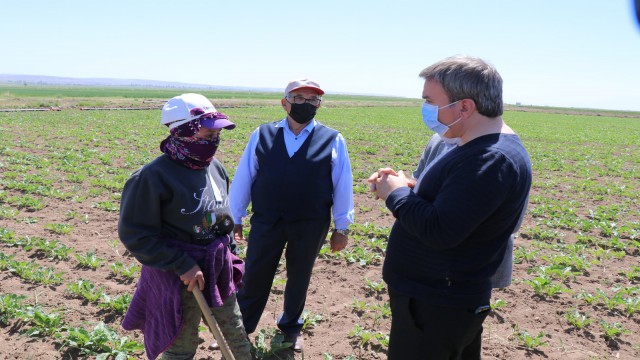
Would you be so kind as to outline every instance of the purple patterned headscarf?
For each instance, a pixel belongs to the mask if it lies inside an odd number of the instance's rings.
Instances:
[[[207,167],[211,162],[220,143],[220,137],[211,140],[193,137],[201,128],[201,117],[176,127],[170,130],[170,135],[160,143],[160,150],[169,156],[174,160],[189,168],[199,170]],[[198,115],[197,113],[192,115]]]

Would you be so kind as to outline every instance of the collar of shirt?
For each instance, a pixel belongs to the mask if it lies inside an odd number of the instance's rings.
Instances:
[[[292,131],[289,126],[287,119],[288,118],[285,118],[275,125],[277,126],[275,127],[282,127],[286,130],[284,131],[287,132],[291,135],[295,137],[296,136]],[[317,123],[315,119],[311,119],[313,120],[306,126],[305,127],[298,136],[302,135],[301,134],[306,132],[307,134],[311,132],[311,130],[315,127]]]
[[[295,153],[301,146],[304,142],[317,123],[315,119],[314,119],[297,135],[294,134],[289,127],[288,123],[286,118],[276,124],[276,127],[284,127],[284,136],[285,144],[289,157],[292,157]]]

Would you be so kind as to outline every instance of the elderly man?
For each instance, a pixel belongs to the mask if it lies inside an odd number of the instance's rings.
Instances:
[[[376,195],[384,200],[396,219],[390,234],[383,270],[383,277],[389,288],[392,318],[388,359],[480,359],[482,324],[488,313],[492,286],[492,277],[502,262],[512,231],[516,228],[527,201],[532,179],[529,157],[518,136],[503,122],[502,80],[495,68],[477,57],[461,56],[445,59],[423,70],[420,75],[425,81],[422,96],[425,100],[422,109],[423,120],[430,129],[457,146],[446,153],[421,174],[414,188],[409,188],[413,183],[405,175],[390,168],[381,169],[368,178]]]
[[[278,320],[278,327],[285,335],[285,342],[291,342],[294,351],[301,351],[303,346],[301,315],[303,311],[314,262],[329,231],[332,214],[335,226],[330,239],[332,251],[340,251],[347,245],[349,225],[354,222],[352,174],[345,140],[339,132],[323,125],[314,119],[317,110],[321,104],[324,92],[316,82],[308,79],[291,81],[286,87],[281,104],[287,115],[284,119],[258,127],[253,133],[239,162],[230,190],[230,204],[236,225],[234,229],[237,241],[243,239],[242,218],[247,215],[247,205],[252,202],[251,229],[247,240],[246,270],[244,278],[245,285],[237,295],[247,333],[255,331],[267,301],[278,264],[285,246],[287,281],[284,293],[283,311]]]

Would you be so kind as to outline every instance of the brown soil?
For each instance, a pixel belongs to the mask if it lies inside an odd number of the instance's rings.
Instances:
[[[483,354],[486,359],[514,359],[537,358],[552,359],[639,358],[640,335],[637,315],[623,324],[631,333],[622,336],[620,340],[611,342],[602,338],[598,327],[593,325],[586,331],[572,330],[558,313],[566,310],[571,298],[567,293],[547,300],[535,296],[530,287],[519,280],[526,277],[527,264],[515,264],[514,285],[506,289],[496,291],[493,298],[505,300],[508,305],[492,314],[485,323]],[[333,259],[319,259],[316,264],[307,302],[307,310],[324,317],[314,328],[304,334],[306,343],[304,359],[324,359],[325,353],[338,360],[352,354],[358,359],[383,359],[387,357],[378,345],[359,346],[349,334],[357,324],[385,333],[389,331],[389,318],[384,318],[375,326],[374,319],[355,312],[352,305],[355,299],[365,300],[368,304],[382,304],[388,301],[387,293],[376,295],[366,291],[363,280],[381,281],[381,263],[364,267]],[[32,251],[27,252],[15,247],[0,246],[0,251],[16,256],[16,260],[35,260],[42,264],[65,272],[65,284],[80,279],[89,280],[105,288],[107,294],[133,293],[136,284],[123,282],[110,276],[108,264],[118,261],[128,264],[136,261],[125,255],[116,233],[117,213],[97,209],[86,203],[75,203],[51,200],[45,209],[34,213],[20,213],[17,218],[31,217],[39,219],[37,223],[31,224],[15,220],[0,220],[0,227],[9,227],[22,236],[37,236],[59,241],[73,248],[78,255],[94,250],[106,262],[96,271],[80,268],[74,258],[62,262],[40,259]],[[75,326],[86,324],[89,329],[99,320],[142,342],[142,335],[138,332],[126,333],[119,328],[121,317],[66,294],[64,285],[47,287],[29,284],[7,271],[1,271],[0,294],[12,293],[26,295],[30,304],[37,302],[49,310],[64,310],[64,321]],[[78,354],[60,352],[53,339],[20,336],[21,325],[15,321],[12,326],[0,327],[0,359],[21,359],[34,358],[49,359],[76,358]],[[637,266],[637,257],[627,255],[623,263],[615,262],[593,271],[588,277],[581,277],[572,287],[579,287],[594,293],[600,279],[616,273],[617,269]],[[356,216],[359,222],[373,222],[381,226],[390,226],[393,220],[389,213],[380,211],[380,204],[369,196],[357,195],[355,203],[374,210]],[[512,326],[516,325],[532,334],[544,331],[547,344],[534,350],[527,350],[514,339]],[[66,221],[75,227],[70,235],[55,235],[43,229],[43,224],[62,222],[64,214],[71,210],[88,215],[89,222],[78,219]],[[272,329],[282,306],[281,287],[274,289],[258,329]],[[220,353],[207,350],[207,345],[213,337],[204,331],[197,359],[220,358]],[[278,353],[282,359],[290,355],[302,360],[302,354]],[[610,321],[619,321],[619,317],[611,316]],[[517,246],[527,240],[517,239]],[[589,310],[583,305],[580,310]]]
[[[533,278],[527,271],[538,259],[514,265],[514,283],[507,289],[494,291],[494,299],[504,299],[508,305],[497,310],[486,320],[483,344],[484,359],[640,359],[640,313],[626,318],[619,309],[610,312],[601,304],[588,305],[574,296],[581,290],[597,295],[597,288],[609,289],[613,287],[638,287],[639,278],[625,279],[618,272],[639,266],[637,251],[618,259],[606,259],[585,274],[565,283],[572,291],[551,297],[538,297],[523,280]],[[55,261],[43,258],[36,252],[0,243],[0,251],[20,261],[32,260],[41,265],[64,272],[64,283],[58,286],[45,286],[26,282],[7,270],[0,271],[0,294],[17,294],[27,296],[26,305],[41,305],[47,311],[62,311],[65,322],[71,326],[83,326],[90,330],[99,320],[142,343],[142,334],[138,332],[125,332],[120,327],[123,315],[118,315],[66,293],[66,285],[80,279],[89,280],[111,295],[135,292],[135,281],[127,282],[111,276],[108,266],[115,262],[134,263],[135,259],[127,256],[117,237],[117,213],[98,209],[91,205],[97,201],[112,201],[110,194],[80,202],[47,199],[47,207],[37,212],[22,211],[13,219],[0,219],[0,228],[10,228],[20,237],[35,236],[58,241],[72,248],[75,255],[93,251],[105,261],[96,271],[80,267],[73,255],[66,261]],[[366,286],[366,280],[381,282],[381,261],[365,267],[332,258],[321,258],[317,261],[307,300],[307,310],[323,317],[313,328],[304,333],[306,345],[304,354],[278,353],[279,358],[312,359],[342,359],[352,354],[357,359],[386,359],[385,351],[375,342],[361,346],[350,334],[356,325],[388,335],[390,318],[375,319],[370,312],[358,313],[353,308],[354,299],[364,301],[370,305],[382,305],[389,301],[386,292],[374,294]],[[28,337],[20,333],[29,326],[14,319],[8,326],[0,326],[0,359],[70,359],[81,358],[76,352],[61,350],[54,339],[47,337]],[[369,222],[382,227],[392,226],[393,218],[380,202],[367,195],[357,194],[355,200],[356,208],[368,211],[355,213],[358,224]],[[275,320],[282,307],[282,285],[278,285],[273,291],[258,329],[275,329]],[[571,308],[589,314],[594,321],[586,330],[576,330],[567,324],[563,313]],[[542,332],[545,345],[527,350],[514,335],[514,326],[534,336]],[[629,332],[613,340],[604,339],[598,320],[621,323]],[[206,349],[212,337],[208,332],[201,332],[203,341],[197,355],[197,359],[220,359],[220,352]],[[58,235],[44,229],[49,223],[65,223],[73,225],[73,231],[67,235]],[[585,210],[601,204],[582,204],[577,211],[583,218]],[[528,213],[522,229],[534,226],[535,220]],[[515,245],[530,248],[529,239],[518,238]],[[24,195],[18,191],[1,188],[9,197]],[[576,241],[576,234],[568,233],[564,239],[568,244]],[[70,211],[81,215],[69,219]],[[541,191],[534,189],[532,197]],[[25,221],[27,217],[38,221]],[[145,358],[141,352],[136,357]],[[283,271],[279,276],[287,278]]]

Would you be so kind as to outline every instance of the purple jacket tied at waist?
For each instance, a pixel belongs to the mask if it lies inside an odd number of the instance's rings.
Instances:
[[[183,326],[181,296],[181,292],[184,286],[177,274],[143,266],[138,284],[131,303],[121,326],[126,330],[140,329],[144,334],[144,343],[147,356],[153,360],[173,343]],[[225,235],[217,239],[209,245],[197,245],[169,240],[170,245],[184,251],[196,261],[204,273],[205,283],[204,296],[210,307],[220,307],[226,299],[241,287],[244,268],[244,262],[228,250],[229,237]]]

